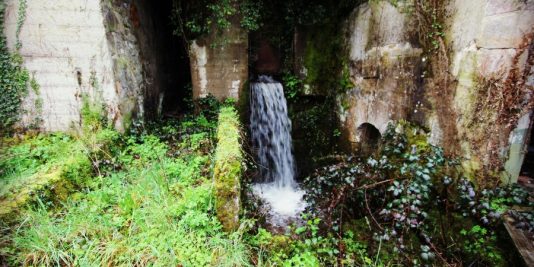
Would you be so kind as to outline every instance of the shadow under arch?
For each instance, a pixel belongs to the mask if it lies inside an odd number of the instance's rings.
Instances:
[[[357,136],[358,144],[357,149],[360,154],[364,156],[369,156],[379,148],[380,142],[382,137],[380,132],[373,124],[369,123],[362,123],[357,129],[356,134],[357,132]]]

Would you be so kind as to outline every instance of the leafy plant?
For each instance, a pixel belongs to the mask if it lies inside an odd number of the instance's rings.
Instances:
[[[176,28],[173,34],[184,37],[186,41],[207,35],[214,32],[220,35],[231,26],[233,20],[237,18],[242,28],[248,31],[252,31],[256,30],[260,27],[261,7],[261,2],[248,0],[224,0],[220,1],[204,0],[200,1],[178,0],[174,4],[174,10],[172,19]]]
[[[450,239],[457,239],[459,232],[455,226],[477,221],[489,227],[498,225],[502,215],[513,203],[524,203],[530,205],[527,193],[517,188],[497,188],[490,190],[477,191],[471,182],[462,178],[458,160],[445,157],[442,148],[433,146],[427,142],[425,131],[405,121],[389,125],[383,136],[381,149],[369,158],[349,157],[340,163],[324,167],[306,179],[308,193],[306,197],[310,206],[310,212],[324,219],[323,229],[339,229],[343,227],[342,220],[349,218],[365,218],[373,235],[363,234],[374,241],[366,244],[375,252],[381,248],[384,253],[401,253],[411,256],[406,259],[395,258],[405,264],[448,262],[447,257],[456,258],[461,250],[447,245]],[[488,259],[493,263],[502,262],[502,258],[492,233],[475,228],[471,235],[483,235],[481,241],[487,248]],[[470,236],[462,231],[464,238]]]
[[[462,251],[469,257],[469,261],[477,262],[482,263],[489,263],[494,266],[503,266],[504,264],[503,259],[500,252],[496,248],[495,244],[497,241],[497,237],[485,228],[478,225],[476,225],[471,228],[467,230],[461,230],[460,234],[465,238],[462,244]]]
[[[27,71],[22,65],[22,57],[17,53],[12,54],[8,48],[6,38],[3,33],[0,33],[0,120],[0,135],[4,135],[9,133],[12,126],[19,121],[22,112],[22,100],[28,91],[28,84],[30,77]],[[17,52],[21,45],[18,37],[25,18],[25,1],[21,1],[19,8],[17,27]],[[0,2],[0,26],[4,26],[5,2]]]
[[[288,72],[285,72],[283,76],[283,82],[285,95],[287,100],[292,101],[296,99],[303,85],[301,80],[296,76]]]

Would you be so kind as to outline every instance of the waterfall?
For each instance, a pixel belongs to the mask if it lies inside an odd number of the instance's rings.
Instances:
[[[291,124],[287,111],[287,105],[282,85],[271,78],[267,76],[260,76],[259,81],[252,84],[251,93],[251,124],[253,147],[257,150],[260,172],[264,182],[273,182],[279,187],[291,187],[295,186],[295,170],[294,161],[292,153]]]
[[[261,182],[253,186],[254,192],[268,203],[272,217],[271,223],[280,225],[289,218],[296,215],[304,209],[304,203],[302,199],[303,191],[299,189],[295,179],[295,165],[292,151],[291,122],[288,116],[287,105],[282,85],[278,82],[274,81],[271,77],[262,75],[257,82],[251,84],[251,128],[253,148],[257,151],[257,155]]]

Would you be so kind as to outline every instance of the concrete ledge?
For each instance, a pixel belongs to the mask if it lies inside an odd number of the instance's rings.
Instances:
[[[226,231],[231,231],[236,230],[239,226],[240,196],[240,183],[242,172],[242,163],[243,159],[240,142],[240,126],[237,112],[231,107],[223,107],[219,114],[219,121],[217,133],[217,146],[215,156],[214,176],[216,213],[219,220]]]

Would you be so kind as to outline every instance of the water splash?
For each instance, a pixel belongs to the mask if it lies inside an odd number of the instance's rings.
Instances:
[[[286,100],[284,96],[283,86],[278,82],[274,81],[271,77],[262,75],[257,82],[251,84],[251,127],[253,147],[257,150],[261,182],[253,186],[254,193],[262,198],[270,207],[270,223],[276,226],[284,225],[304,210],[305,206],[303,199],[304,192],[298,188],[295,178],[295,169],[294,158],[292,154],[291,122],[288,116]]]

